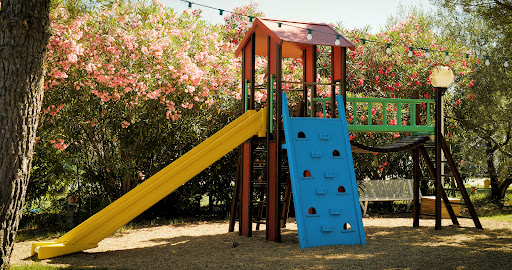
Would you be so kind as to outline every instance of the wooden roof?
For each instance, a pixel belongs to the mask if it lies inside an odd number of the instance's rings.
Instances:
[[[302,57],[303,52],[306,47],[313,45],[323,45],[339,47],[347,47],[353,50],[356,46],[326,23],[315,23],[297,22],[278,20],[263,18],[256,18],[252,26],[247,32],[244,38],[235,52],[236,57],[240,55],[242,50],[248,43],[252,34],[256,33],[256,55],[267,56],[267,36],[269,36],[276,42],[282,46],[282,56],[286,58],[298,58]],[[313,38],[310,40],[307,39],[308,29],[311,29]],[[338,34],[340,37],[340,45],[334,45]],[[281,22],[281,27],[278,26]]]

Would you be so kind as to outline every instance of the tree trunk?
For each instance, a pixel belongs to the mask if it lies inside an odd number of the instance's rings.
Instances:
[[[43,81],[44,71],[43,66],[46,55],[46,47],[50,33],[49,8],[51,0],[2,0],[0,11],[0,269],[7,269],[19,223],[30,171],[36,133],[43,95]]]
[[[510,185],[512,185],[512,178],[508,178],[506,179],[500,183],[499,189],[500,193],[499,192],[500,196],[499,199],[500,201],[505,197],[506,193],[507,190]]]
[[[496,150],[496,148],[492,146],[492,142],[488,141],[486,145],[487,150],[486,148],[487,167],[490,180],[491,188],[491,199],[496,202],[498,203],[500,201],[499,194],[500,194],[499,187],[499,179],[494,162],[494,154]]]

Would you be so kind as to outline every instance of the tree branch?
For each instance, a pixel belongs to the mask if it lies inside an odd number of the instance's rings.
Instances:
[[[502,145],[497,142],[491,137],[489,137],[491,140],[495,145],[493,148],[496,150],[498,150],[505,155],[511,158],[512,158],[512,154],[508,152],[503,149]]]
[[[494,0],[494,2],[496,5],[508,10],[509,11],[511,11],[512,13],[512,5],[501,2],[503,1],[498,0]]]

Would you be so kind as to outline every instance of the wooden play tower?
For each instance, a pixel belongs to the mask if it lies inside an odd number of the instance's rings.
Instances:
[[[281,146],[285,141],[282,123],[282,93],[293,91],[303,93],[296,113],[298,117],[314,117],[320,114],[336,115],[336,94],[342,95],[347,109],[357,114],[357,104],[365,103],[370,121],[365,125],[358,123],[357,119],[347,125],[350,132],[409,132],[413,135],[391,145],[383,147],[372,147],[352,142],[352,152],[374,153],[379,152],[394,152],[412,150],[414,180],[413,227],[419,226],[420,206],[419,189],[421,180],[434,181],[436,187],[435,202],[436,229],[441,229],[441,205],[443,201],[454,224],[458,224],[457,218],[447,197],[441,181],[441,177],[451,177],[462,195],[470,216],[474,221],[476,227],[481,228],[478,218],[465,189],[439,125],[434,126],[427,120],[426,125],[418,125],[420,104],[426,104],[429,112],[433,105],[441,104],[441,99],[444,89],[436,88],[436,100],[418,99],[417,95],[412,99],[379,99],[347,97],[346,56],[347,48],[354,49],[355,45],[327,24],[296,22],[257,18],[237,49],[235,54],[242,57],[242,112],[256,109],[255,95],[256,91],[267,91],[267,133],[265,138],[254,137],[239,147],[238,166],[231,210],[229,231],[234,231],[235,223],[239,222],[239,235],[252,237],[253,223],[258,229],[260,224],[265,224],[267,240],[281,242],[281,228],[284,227],[290,204],[291,191],[285,150]],[[386,110],[383,110],[383,124],[372,126],[371,113],[372,105],[378,103],[385,105],[394,104],[400,112],[403,104],[410,104],[410,125],[396,125],[388,125],[386,119]],[[303,63],[303,79],[298,82],[285,82],[300,86],[295,89],[283,89],[283,58],[300,58]],[[317,46],[330,46],[331,83],[317,83]],[[264,83],[257,85],[256,80],[256,56],[266,57],[268,65]],[[331,92],[329,98],[317,98],[317,89],[319,85],[330,86]],[[422,156],[426,165],[432,177],[422,177],[420,167],[420,156]],[[451,175],[441,175],[441,165],[446,162],[451,169]],[[428,147],[429,136],[436,135],[432,147],[435,151],[429,154]],[[440,123],[441,114],[437,112],[435,123]],[[441,151],[445,153],[446,160],[441,160]],[[436,111],[441,107],[435,106]]]

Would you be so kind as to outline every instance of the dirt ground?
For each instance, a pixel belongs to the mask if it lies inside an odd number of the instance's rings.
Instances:
[[[238,232],[227,233],[228,226],[227,222],[210,222],[176,225],[147,227],[119,232],[101,241],[98,248],[78,253],[40,261],[40,263],[56,266],[99,267],[130,269],[296,269],[512,269],[512,223],[508,222],[482,219],[483,230],[475,229],[471,220],[461,220],[461,228],[449,226],[449,220],[443,220],[443,229],[439,231],[433,230],[434,220],[420,220],[420,228],[412,228],[412,218],[363,218],[368,245],[315,247],[303,250],[299,248],[296,225],[292,221],[283,231],[281,244],[265,241],[265,231],[256,231],[251,238],[238,236]],[[31,264],[39,260],[30,257],[31,240],[15,244],[12,260],[13,265]]]

